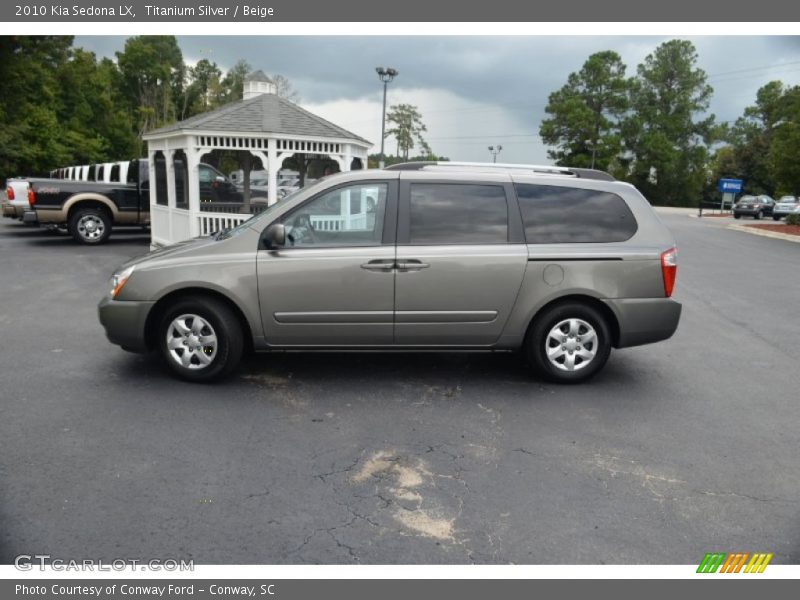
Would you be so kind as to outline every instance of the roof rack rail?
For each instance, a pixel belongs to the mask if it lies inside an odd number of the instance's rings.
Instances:
[[[459,162],[454,161],[412,161],[414,162],[399,163],[386,167],[386,170],[423,170],[427,168],[437,168],[444,167],[465,168],[465,167],[490,170],[511,171],[524,171],[547,175],[552,175],[609,181],[615,181],[614,177],[604,171],[582,168],[574,168],[549,165],[518,164],[506,163]]]

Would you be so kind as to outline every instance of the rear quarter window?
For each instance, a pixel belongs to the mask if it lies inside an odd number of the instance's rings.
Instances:
[[[532,244],[621,242],[630,239],[637,230],[637,223],[625,201],[616,194],[596,190],[531,184],[516,184],[515,187],[519,202],[527,243]]]

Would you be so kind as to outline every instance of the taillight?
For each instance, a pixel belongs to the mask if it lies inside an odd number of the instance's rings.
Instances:
[[[677,249],[674,247],[661,254],[661,265],[664,288],[666,297],[670,297],[672,294],[675,282],[677,269]]]
[[[28,202],[31,207],[33,207],[36,201],[35,193],[34,192],[33,188],[28,187],[28,191],[27,194],[28,198]]]
[[[15,196],[13,188],[9,186],[6,190],[6,194],[7,198],[9,201],[13,201],[15,198]]]

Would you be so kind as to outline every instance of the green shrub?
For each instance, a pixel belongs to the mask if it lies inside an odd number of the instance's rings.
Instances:
[[[788,215],[786,218],[786,223],[789,225],[800,225],[800,213],[795,213]]]

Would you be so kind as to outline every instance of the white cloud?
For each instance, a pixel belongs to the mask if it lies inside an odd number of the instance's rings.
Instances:
[[[529,117],[530,109],[526,101],[503,106],[470,100],[444,89],[390,87],[387,102],[388,106],[401,102],[417,106],[428,129],[424,136],[435,153],[446,156],[453,160],[484,161],[491,157],[487,146],[500,144],[504,147],[499,159],[505,162],[547,162],[545,149],[538,136],[538,122]],[[382,94],[376,94],[355,99],[342,99],[319,103],[302,103],[305,108],[373,142],[373,152],[379,152],[380,142]],[[392,137],[386,140],[386,154],[396,154],[396,143]]]

